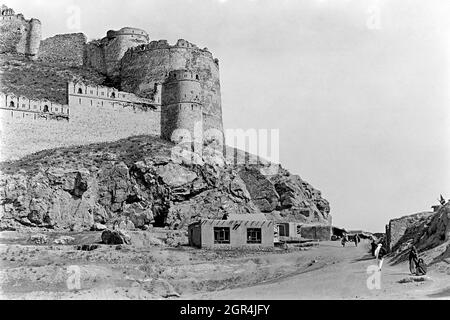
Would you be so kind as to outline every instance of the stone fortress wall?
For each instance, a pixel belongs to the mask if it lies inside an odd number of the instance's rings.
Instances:
[[[76,33],[72,34],[63,34],[54,36],[41,41],[38,57],[41,61],[49,63],[60,63],[70,67],[81,67],[85,64],[86,47],[87,37],[82,33]]]
[[[160,102],[138,97],[134,94],[120,91],[114,88],[99,86],[91,86],[81,83],[70,82],[67,87],[68,93],[68,105],[60,105],[46,100],[37,101],[5,94],[0,94],[0,161],[16,159],[27,154],[45,149],[101,142],[113,141],[135,135],[160,135]]]
[[[76,67],[95,70],[107,76],[110,83],[123,91],[108,87],[69,83],[68,88],[68,117],[70,130],[59,125],[53,129],[54,121],[34,122],[35,113],[8,109],[2,115],[4,136],[8,126],[22,116],[22,122],[32,123],[32,131],[17,125],[20,135],[14,133],[14,145],[21,143],[27,144],[36,137],[41,137],[44,141],[49,133],[53,136],[46,145],[56,146],[115,140],[136,134],[161,134],[168,140],[177,129],[186,129],[198,138],[198,132],[193,132],[193,124],[199,122],[203,143],[206,144],[213,140],[221,139],[220,144],[224,143],[219,70],[219,63],[207,48],[201,49],[188,41],[181,39],[174,45],[169,45],[166,40],[153,41],[149,42],[149,36],[144,30],[128,27],[123,28],[117,31],[109,30],[104,38],[87,43],[86,36],[82,33],[59,35],[41,41],[40,32],[40,22],[35,19],[30,20],[30,25],[37,25],[33,28],[16,28],[12,21],[20,20],[21,15],[14,15],[13,11],[5,7],[1,16],[8,21],[0,31],[0,44],[14,52],[20,52],[19,42],[15,44],[11,35],[23,37],[22,31],[27,32],[33,31],[34,37],[26,36],[30,56],[43,62],[63,64],[68,67]],[[170,78],[170,75],[184,76],[188,74],[195,77],[189,80]],[[50,114],[39,110],[36,118],[43,116],[51,120]],[[166,104],[162,106],[162,98],[163,84],[166,91]],[[195,91],[195,101],[185,98]],[[63,142],[64,130],[71,132]],[[31,145],[29,152],[35,151],[35,145]],[[26,137],[20,141],[16,141],[19,136]],[[33,139],[25,139],[31,134]],[[205,134],[215,132],[212,136]]]
[[[107,31],[107,36],[99,41],[93,41],[87,44],[86,53],[86,66],[92,68],[113,78],[120,76],[120,70],[121,60],[125,53],[130,48],[149,43],[149,35],[143,30],[137,28],[125,27],[117,31],[111,30]]]
[[[121,85],[124,90],[132,92],[138,95],[146,96],[149,89],[156,83],[163,83],[171,71],[186,69],[198,74],[202,90],[201,95],[201,100],[203,116],[203,127],[204,133],[213,129],[223,133],[223,129],[221,99],[220,84],[219,65],[218,61],[207,48],[201,49],[186,40],[181,39],[174,45],[169,45],[166,40],[152,41],[148,45],[143,45],[129,49],[125,54],[122,60],[121,76]]]
[[[70,114],[68,105],[63,105],[46,100],[33,100],[25,97],[8,94],[0,93],[0,117],[3,119],[9,118],[19,120],[64,120],[68,121]]]
[[[32,59],[36,59],[38,56],[41,38],[41,22],[37,19],[26,20],[22,14],[15,14],[14,10],[2,5],[0,11],[1,11],[0,22],[0,52],[15,52],[27,55]]]

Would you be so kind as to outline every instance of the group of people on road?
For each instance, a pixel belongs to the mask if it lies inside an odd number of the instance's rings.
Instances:
[[[418,249],[413,245],[409,254],[409,265],[411,274],[420,276],[421,275],[425,275],[427,271],[426,265],[423,260],[424,259],[419,258]],[[383,242],[381,241],[378,242],[374,239],[372,239],[371,246],[371,254],[377,259],[378,263],[378,268],[380,272],[384,261],[384,257],[387,255],[387,250],[383,246]],[[349,242],[349,238],[347,234],[342,235],[341,243],[344,248],[347,242]],[[352,240],[356,246],[361,242],[361,238],[356,233]]]
[[[347,234],[344,234],[341,241],[342,246],[345,247],[346,243],[349,242],[349,239]],[[361,239],[358,234],[355,234],[354,238],[353,236],[353,241],[355,244],[357,248],[358,245],[361,241]]]

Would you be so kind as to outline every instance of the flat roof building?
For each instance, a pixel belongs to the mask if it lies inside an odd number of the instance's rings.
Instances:
[[[228,250],[241,248],[252,249],[269,249],[274,247],[274,225],[272,221],[267,220],[263,214],[238,214],[236,215],[229,215],[226,220],[220,220],[206,219],[193,223],[188,227],[189,239],[189,245],[201,248],[218,249],[224,249]]]

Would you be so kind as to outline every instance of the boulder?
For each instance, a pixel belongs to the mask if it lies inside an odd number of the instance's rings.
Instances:
[[[75,242],[75,238],[68,236],[61,236],[53,241],[54,244],[66,245],[71,244]]]
[[[157,167],[157,173],[159,177],[161,177],[164,183],[171,187],[179,187],[194,181],[197,177],[196,173],[189,170],[180,165],[172,163],[168,163],[167,165]]]
[[[107,229],[106,225],[104,225],[100,223],[94,223],[94,224],[91,229],[93,231],[103,231]]]
[[[120,230],[106,230],[101,234],[102,243],[110,245],[127,244],[131,244],[131,237],[127,234],[124,232]]]
[[[35,244],[37,244],[39,245],[48,243],[49,240],[47,236],[43,234],[35,234],[30,237],[29,241]]]

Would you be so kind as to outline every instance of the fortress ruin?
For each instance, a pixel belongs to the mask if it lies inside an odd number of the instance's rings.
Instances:
[[[2,19],[0,23],[0,53],[24,55],[35,62],[94,71],[106,76],[108,86],[98,84],[86,84],[78,78],[68,82],[66,92],[67,101],[63,103],[26,97],[17,92],[2,92],[0,96],[0,119],[5,136],[8,132],[14,136],[13,143],[33,152],[46,148],[115,140],[133,135],[148,134],[157,134],[168,140],[179,142],[190,136],[192,151],[201,152],[203,146],[215,141],[224,146],[219,68],[219,62],[207,48],[202,49],[182,38],[172,46],[165,40],[151,40],[147,32],[138,28],[126,27],[116,31],[108,30],[104,38],[88,42],[86,36],[81,33],[56,35],[47,39],[41,40],[41,23],[38,19],[25,20],[21,14],[16,15],[12,9],[2,6]],[[11,147],[9,138],[2,142],[2,150],[6,151]],[[39,137],[48,142],[43,144],[31,137]]]

